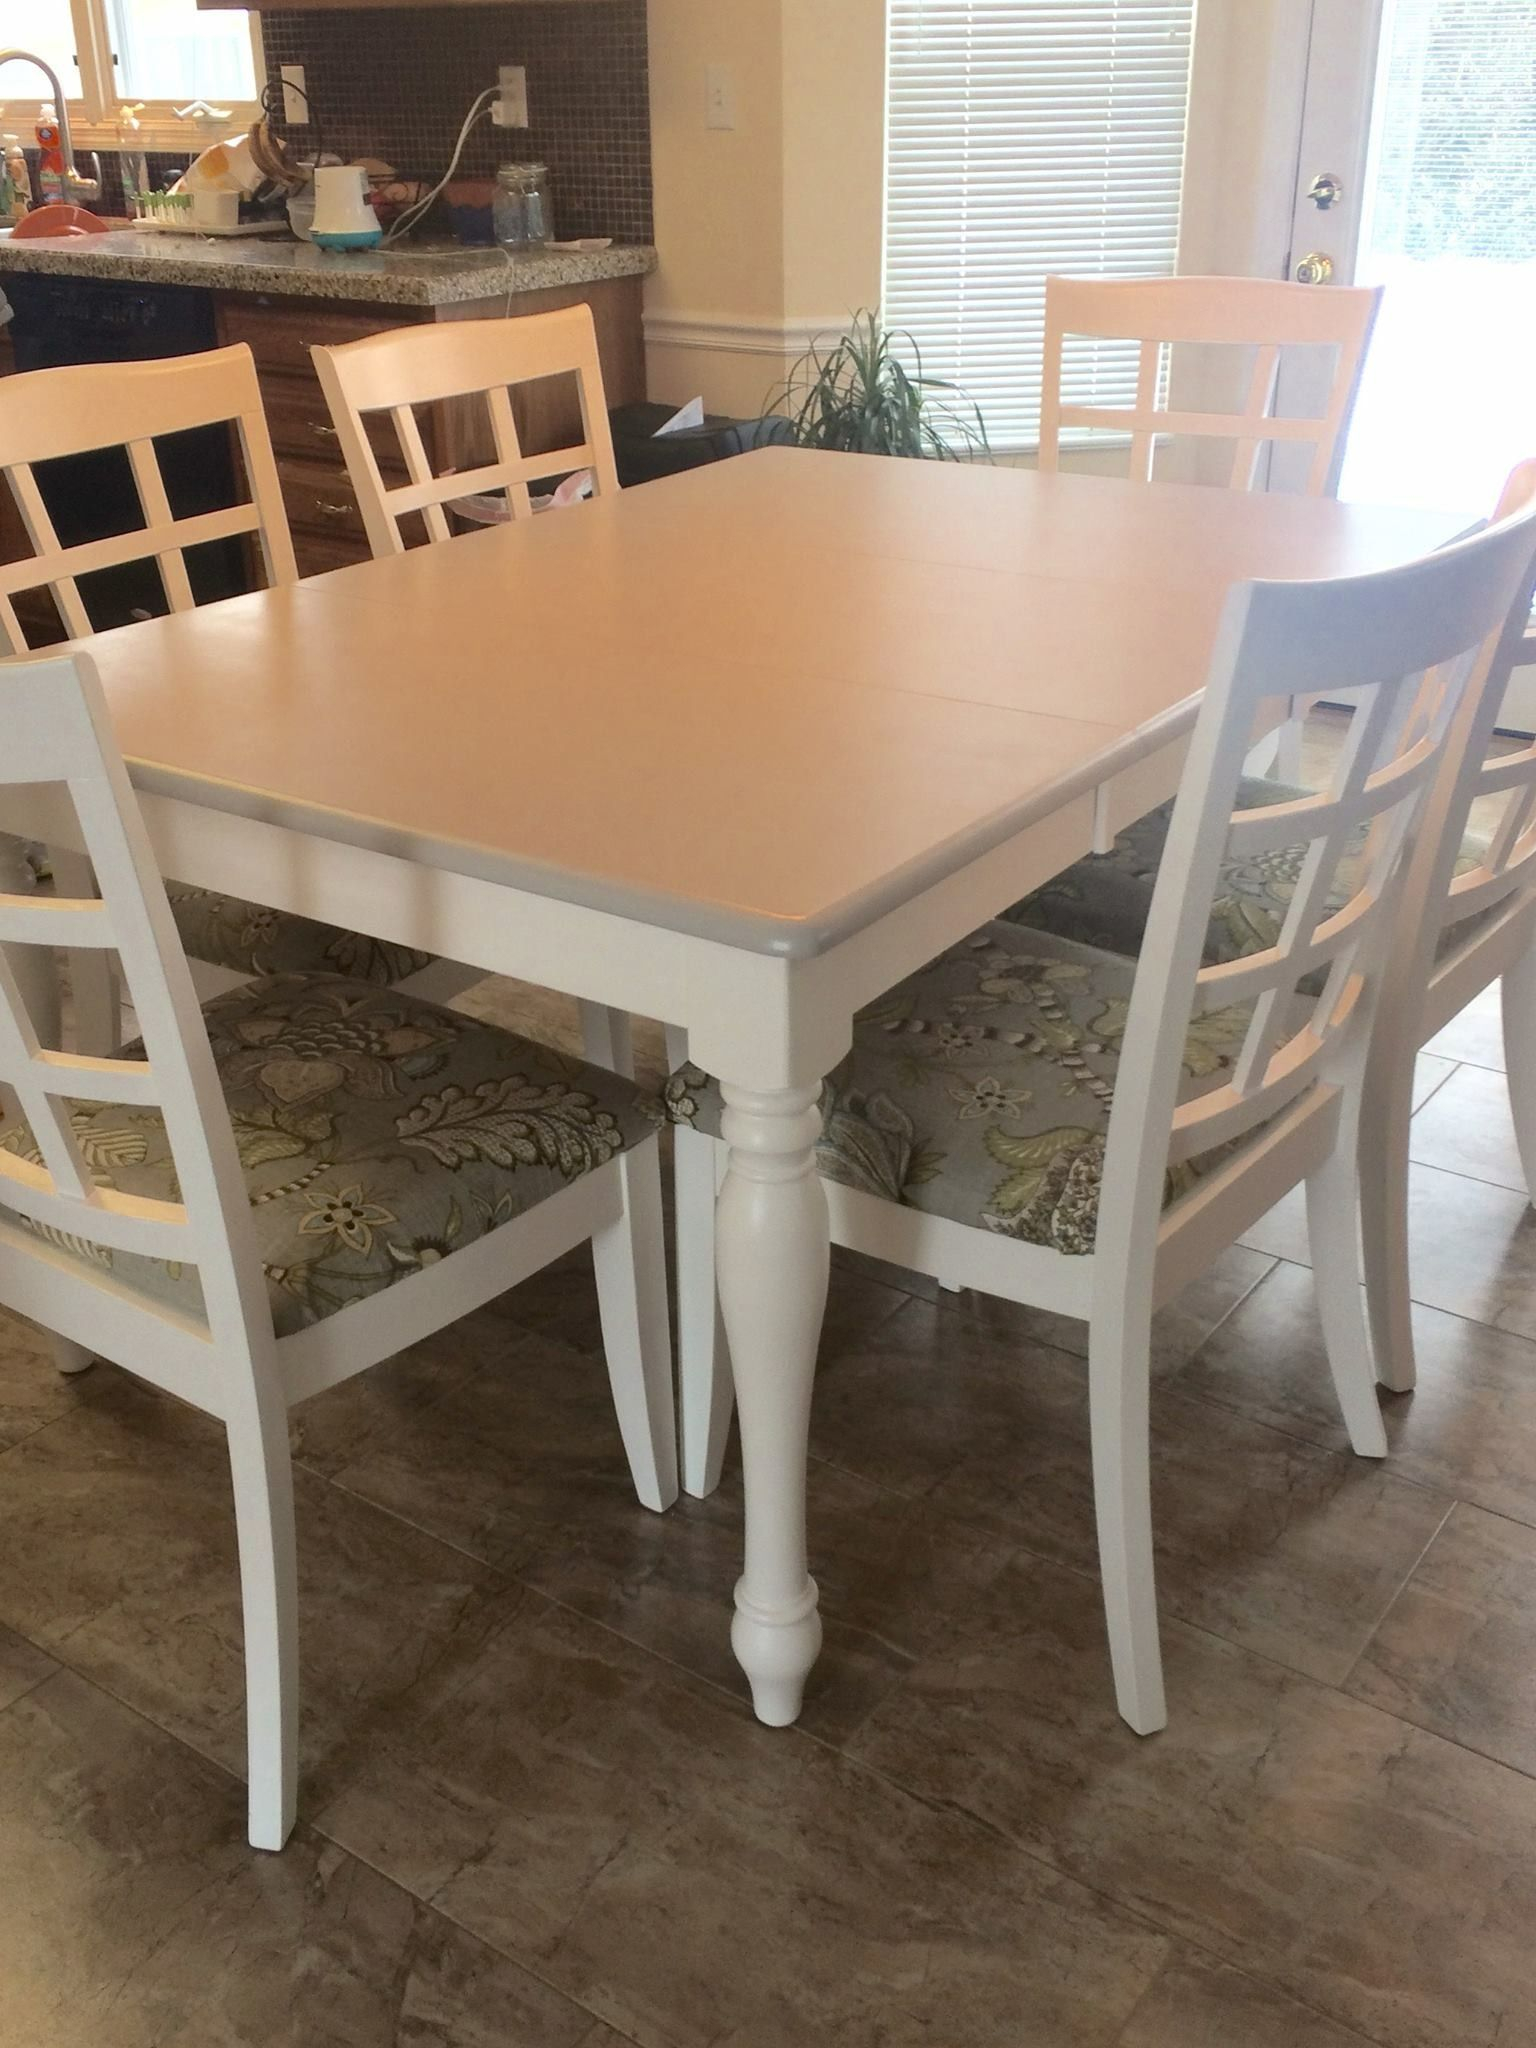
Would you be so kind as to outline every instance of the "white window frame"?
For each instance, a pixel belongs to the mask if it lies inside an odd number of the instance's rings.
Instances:
[[[147,100],[137,117],[138,127],[128,130],[119,125],[118,110],[131,96],[117,86],[106,0],[69,0],[78,64],[78,91],[70,96],[68,78],[63,80],[75,149],[168,151],[191,154],[213,142],[250,126],[261,112],[259,100],[232,102],[215,118],[204,116],[179,117],[175,100]],[[252,9],[247,16],[258,92],[267,75],[258,12]],[[9,76],[0,78],[0,101],[15,103],[22,98]]]
[[[1214,43],[1216,24],[1238,0],[1191,0],[1192,16],[1189,72],[1186,80],[1182,160],[1168,268],[1173,272],[1201,267],[1189,261],[1191,237],[1187,234],[1185,205],[1195,133],[1209,118],[1202,32]],[[891,0],[887,0],[887,73],[885,83],[885,161],[883,169],[882,270],[882,305],[896,328],[906,326],[899,304],[892,306],[890,286],[893,147],[893,50],[890,25]],[[1071,466],[1094,467],[1102,456],[1112,465],[1130,438],[1090,429],[1063,435],[1063,449],[1069,456]],[[991,441],[992,453],[1006,461],[1032,461],[1038,451],[1038,432],[1025,429],[995,430]],[[958,374],[963,397],[968,400],[976,395],[966,390],[963,367]],[[1312,0],[1282,0],[1282,4],[1310,6]]]

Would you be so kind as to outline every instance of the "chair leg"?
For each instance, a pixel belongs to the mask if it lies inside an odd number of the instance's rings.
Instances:
[[[1409,1158],[1413,1076],[1412,1051],[1395,1049],[1384,1040],[1384,1019],[1379,1019],[1367,1074],[1358,1145],[1356,1175],[1367,1309],[1375,1375],[1379,1384],[1394,1392],[1411,1392],[1417,1379],[1412,1323],[1409,1242]],[[1314,1250],[1327,1234],[1309,1221]]]
[[[100,1057],[114,1057],[121,1052],[123,1043],[120,982],[114,958],[102,951],[73,950],[69,956],[70,983],[73,1006],[73,1036],[75,1049]]]
[[[1508,1090],[1518,1149],[1529,1197],[1536,1201],[1536,940],[1507,968],[1502,978],[1501,1001]]]
[[[15,979],[24,1006],[44,1047],[60,1049],[63,1035],[57,956],[49,949],[30,946],[5,946],[4,957]],[[37,886],[30,865],[7,838],[0,852],[0,891],[23,895]],[[93,1354],[63,1338],[50,1334],[47,1341],[56,1369],[69,1375],[83,1371],[95,1362]],[[7,1117],[19,1117],[20,1107],[11,1089],[5,1088],[0,1106]]]
[[[603,1340],[616,1412],[637,1496],[646,1507],[660,1512],[673,1504],[678,1492],[676,1438],[658,1148],[652,1137],[614,1162],[622,1192],[622,1215],[592,1238]]]
[[[1331,1374],[1352,1447],[1358,1456],[1382,1458],[1389,1450],[1376,1391],[1376,1372],[1362,1291],[1358,1250],[1359,1110],[1357,1089],[1345,1098],[1355,1106],[1342,1117],[1339,1138],[1329,1157],[1306,1181],[1307,1219],[1317,1302]]]
[[[676,1260],[679,1335],[682,1483],[687,1493],[704,1498],[719,1485],[734,1406],[734,1391],[728,1347],[716,1284],[715,1227],[717,1193],[726,1166],[726,1148],[708,1135],[680,1125],[674,1129],[674,1177],[677,1239]]]
[[[631,1017],[625,1012],[584,1000],[579,1003],[579,1015],[585,1058],[591,1063],[627,1078],[633,1078],[634,1072]]]
[[[276,1851],[284,1846],[296,1818],[298,1731],[298,1641],[296,1551],[292,1479],[286,1411],[278,1394],[257,1391],[246,1412],[230,1418],[227,1426],[238,1538],[244,1630],[249,1788],[249,1840],[253,1847]]]
[[[1102,1589],[1119,1713],[1136,1733],[1152,1734],[1166,1725],[1167,1715],[1157,1614],[1152,1535],[1149,1458],[1150,1300],[1137,1312],[1089,1321],[1090,1418],[1095,1505]]]
[[[57,959],[52,949],[29,945],[5,946],[5,957],[37,1035],[46,1048],[59,1049],[62,1038],[60,991]],[[35,876],[20,846],[6,834],[0,840],[0,892],[24,895],[36,887]]]
[[[1294,786],[1302,786],[1303,755],[1305,722],[1304,715],[1298,713],[1292,699],[1292,715],[1286,719],[1277,731],[1276,738],[1274,776],[1278,781]]]

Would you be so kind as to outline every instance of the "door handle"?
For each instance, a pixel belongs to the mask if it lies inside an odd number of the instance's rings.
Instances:
[[[1308,285],[1324,285],[1330,282],[1334,273],[1334,260],[1327,253],[1314,251],[1306,254],[1297,261],[1293,274],[1296,281]]]

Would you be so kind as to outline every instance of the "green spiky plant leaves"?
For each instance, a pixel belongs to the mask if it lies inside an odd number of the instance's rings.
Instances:
[[[886,328],[875,311],[856,314],[846,335],[815,339],[764,408],[788,417],[798,445],[816,449],[945,460],[992,460],[981,411],[950,382],[924,373],[919,349],[910,335]]]

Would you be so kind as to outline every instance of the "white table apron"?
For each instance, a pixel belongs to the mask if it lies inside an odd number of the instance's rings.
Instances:
[[[810,1397],[828,1280],[829,1221],[814,1158],[821,1080],[849,1048],[855,1010],[1101,841],[1107,819],[1170,794],[1183,748],[1176,742],[1142,750],[1100,787],[1070,797],[998,846],[825,952],[801,960],[755,952],[221,810],[210,803],[141,792],[142,810],[162,871],[193,885],[233,893],[687,1029],[690,1057],[722,1079],[730,1162],[717,1210],[718,1281],[735,1377],[744,1471],[745,1543],[731,1638],[761,1719],[777,1726],[794,1721],[822,1634],[806,1553],[805,1496]],[[43,793],[18,797],[16,829],[54,846],[70,844],[69,826]]]

